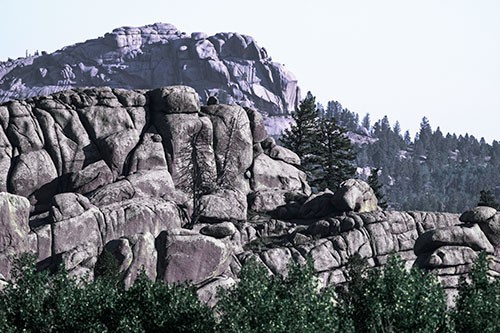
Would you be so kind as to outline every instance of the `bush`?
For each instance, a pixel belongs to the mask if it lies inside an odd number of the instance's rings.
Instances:
[[[266,268],[254,259],[242,268],[239,276],[240,280],[239,284],[227,290],[220,290],[218,295],[219,301],[215,307],[221,318],[218,328],[220,332],[334,332],[338,330],[339,319],[336,314],[336,309],[333,289],[327,288],[319,290],[311,257],[303,267],[293,261],[289,266],[288,277],[270,276]]]
[[[108,275],[103,278],[98,278],[92,283],[83,282],[79,284],[62,269],[52,276],[45,272],[37,272],[35,268],[35,257],[31,255],[23,255],[16,263],[13,276],[16,284],[10,282],[5,289],[0,292],[0,332],[17,332],[25,330],[31,332],[156,332],[164,331],[173,332],[209,332],[214,330],[215,321],[210,308],[199,302],[194,287],[185,285],[167,285],[161,282],[152,283],[144,273],[140,274],[135,283],[128,291],[119,283]]]
[[[0,293],[0,332],[166,332],[423,332],[500,332],[500,281],[488,276],[488,263],[486,254],[482,253],[469,274],[470,281],[461,279],[455,308],[447,312],[444,291],[434,275],[415,268],[408,272],[398,256],[391,257],[383,269],[368,268],[366,260],[357,255],[350,258],[347,267],[347,284],[335,292],[331,287],[320,289],[311,257],[303,266],[291,261],[287,277],[269,275],[268,270],[254,259],[244,266],[239,275],[240,283],[226,290],[218,290],[219,301],[214,310],[199,302],[194,286],[186,284],[167,285],[160,281],[152,282],[143,271],[129,290],[112,278],[120,275],[107,274],[91,283],[78,283],[62,269],[52,275],[35,270],[35,256],[25,254],[17,260],[13,274],[15,284],[11,282]]]
[[[397,255],[390,258],[382,271],[375,269],[366,269],[366,263],[356,254],[349,260],[348,269],[348,278],[347,291],[340,293],[343,324],[343,331],[366,332],[435,332],[446,327],[447,318],[446,309],[446,300],[443,288],[438,282],[436,277],[417,268],[412,268],[409,273],[405,268],[403,262]]]
[[[452,315],[454,327],[457,332],[500,332],[500,282],[498,278],[493,279],[488,276],[488,261],[486,253],[482,252],[469,273],[470,283],[462,277],[459,285],[458,294],[456,298],[456,305],[452,312]]]

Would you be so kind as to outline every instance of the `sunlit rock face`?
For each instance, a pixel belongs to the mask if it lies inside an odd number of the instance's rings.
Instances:
[[[33,56],[0,62],[0,102],[16,99],[48,94],[77,87],[94,87],[107,86],[115,88],[138,89],[150,89],[172,85],[188,85],[194,88],[204,104],[211,95],[217,95],[220,102],[228,104],[237,103],[242,106],[257,109],[266,115],[281,115],[288,114],[295,109],[300,99],[300,93],[295,76],[280,63],[272,61],[265,48],[261,47],[252,37],[235,33],[220,33],[210,36],[199,31],[188,35],[170,24],[156,23],[140,27],[120,27],[101,37],[65,47],[53,53]]]

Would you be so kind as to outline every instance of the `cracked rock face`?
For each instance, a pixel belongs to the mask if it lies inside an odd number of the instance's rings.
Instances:
[[[237,234],[233,222],[247,220],[247,196],[256,190],[252,167],[254,163],[253,143],[268,139],[260,114],[254,110],[234,105],[216,104],[201,107],[197,92],[189,86],[172,86],[153,90],[128,90],[105,87],[89,89],[75,89],[44,96],[0,104],[0,137],[3,141],[0,163],[6,166],[0,179],[0,188],[8,191],[0,201],[4,206],[1,256],[3,277],[9,278],[12,258],[17,253],[31,251],[39,254],[39,266],[46,269],[62,262],[74,276],[93,278],[95,265],[104,249],[118,242],[133,255],[132,261],[122,268],[127,287],[132,283],[142,264],[151,278],[157,275],[157,260],[143,260],[141,253],[158,253],[154,245],[161,233],[180,228],[189,223],[196,209],[196,219],[213,223],[226,223],[224,228],[218,227],[206,228],[204,232],[222,238]],[[286,178],[296,178],[301,172],[276,156],[279,169],[273,170]],[[284,194],[308,189],[303,176],[296,187],[293,183],[280,188]],[[277,207],[270,204],[266,208],[271,211]],[[182,275],[169,273],[181,280]],[[202,274],[199,282],[208,277]],[[179,253],[178,258],[188,258]]]
[[[372,266],[382,266],[394,252],[407,262],[407,268],[416,265],[436,272],[448,291],[456,290],[459,277],[467,272],[479,251],[483,250],[494,256],[490,274],[499,274],[500,214],[491,208],[476,208],[461,215],[444,213],[383,211],[377,207],[376,197],[366,183],[353,179],[345,181],[336,193],[326,191],[312,195],[304,173],[297,168],[298,161],[294,154],[281,148],[268,135],[258,111],[234,105],[218,104],[216,100],[208,106],[200,105],[195,89],[185,86],[173,86],[152,90],[129,90],[109,88],[75,89],[44,96],[0,104],[0,166],[0,212],[0,280],[10,279],[13,258],[21,252],[38,253],[38,269],[49,269],[62,263],[73,277],[92,279],[99,273],[99,266],[109,254],[114,258],[126,286],[130,286],[142,268],[150,278],[170,282],[192,280],[198,289],[200,298],[213,305],[217,287],[237,284],[237,273],[251,256],[267,267],[270,274],[286,274],[289,260],[303,261],[311,254],[323,284],[344,283],[346,278],[345,266],[349,257],[358,252]],[[131,39],[125,34],[119,40],[120,46],[138,43],[139,39]],[[231,41],[229,52],[242,52],[240,39]]]

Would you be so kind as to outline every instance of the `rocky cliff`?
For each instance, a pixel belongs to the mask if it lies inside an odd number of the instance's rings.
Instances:
[[[0,102],[9,100],[43,95],[78,87],[92,87],[109,86],[115,88],[138,89],[150,89],[170,85],[185,84],[195,88],[203,103],[212,95],[216,94],[221,102],[230,103],[236,102],[243,106],[255,108],[268,115],[282,115],[294,110],[300,99],[300,93],[295,76],[281,64],[272,61],[265,48],[259,46],[252,37],[235,33],[219,33],[213,36],[198,32],[188,35],[170,24],[158,23],[141,27],[120,27],[102,37],[66,47],[53,53],[27,57],[0,63]]]
[[[372,190],[361,180],[347,180],[335,194],[328,191],[312,195],[304,174],[296,167],[301,162],[294,153],[277,145],[268,136],[261,114],[254,109],[218,103],[214,100],[201,107],[196,90],[186,86],[173,86],[152,90],[127,90],[108,87],[70,90],[49,95],[0,104],[0,216],[0,275],[9,280],[13,258],[20,252],[37,252],[39,269],[52,269],[61,262],[73,276],[93,278],[106,253],[117,258],[127,286],[131,285],[142,266],[150,277],[170,282],[191,280],[197,285],[201,299],[213,304],[216,287],[234,284],[238,271],[250,257],[256,257],[267,266],[271,274],[286,274],[286,265],[291,258],[301,261],[311,253],[323,284],[340,283],[345,280],[344,268],[349,256],[357,252],[375,266],[383,265],[391,253],[399,254],[410,266],[414,264],[437,271],[448,290],[455,290],[459,277],[467,272],[478,252],[484,250],[498,258],[500,243],[500,214],[491,208],[478,208],[461,215],[442,213],[381,211]],[[491,274],[499,273],[498,260],[491,263]]]

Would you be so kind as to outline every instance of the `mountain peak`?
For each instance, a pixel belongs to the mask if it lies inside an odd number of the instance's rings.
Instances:
[[[109,86],[113,88],[140,89],[152,89],[165,86],[181,84],[192,86],[200,96],[202,103],[215,94],[222,103],[234,103],[258,109],[268,115],[282,115],[294,111],[300,99],[300,93],[295,76],[280,63],[272,62],[265,48],[259,46],[253,37],[233,32],[223,32],[210,36],[202,32],[194,32],[189,35],[168,23],[155,23],[139,27],[126,26],[117,28],[101,37],[68,46],[50,54],[44,52],[40,55],[0,63],[0,102],[16,99],[48,94],[73,88]]]

